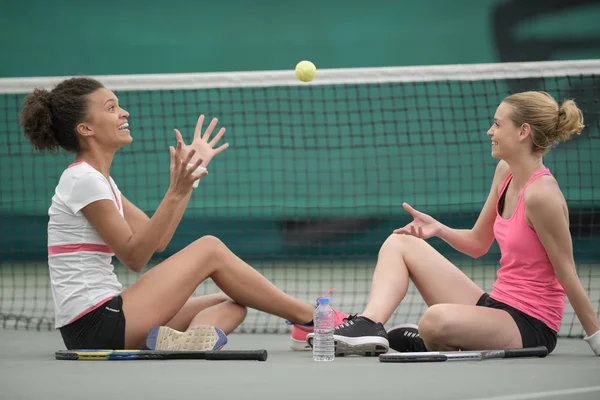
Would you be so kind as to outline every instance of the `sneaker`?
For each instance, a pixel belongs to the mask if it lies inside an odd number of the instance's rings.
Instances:
[[[423,341],[419,334],[418,325],[412,324],[401,324],[390,329],[387,333],[390,346],[393,350],[400,352],[424,352],[428,351],[425,346]]]
[[[354,315],[347,318],[344,323],[336,326],[334,332],[334,336],[335,352],[336,356],[356,355],[369,356],[377,356],[382,353],[386,353],[389,348],[389,344],[386,331],[384,327],[381,323],[376,323],[364,317]],[[308,342],[311,347],[314,336],[314,332],[306,336]]]
[[[295,351],[309,351],[313,348],[307,343],[307,337],[309,334],[314,332],[314,327],[312,323],[308,324],[293,324],[287,320],[287,323],[293,325],[290,344],[290,348]],[[349,315],[334,309],[334,324],[337,325],[342,324]],[[330,289],[323,297],[327,297],[334,289]],[[316,301],[320,298],[319,296]]]
[[[227,337],[223,331],[213,326],[199,326],[193,327],[184,332],[181,332],[165,326],[155,326],[149,330],[146,340],[146,347],[151,350],[176,351],[207,351],[220,350],[227,342]]]
[[[290,348],[295,351],[306,351],[311,350],[311,346],[307,344],[306,338],[308,334],[313,332],[314,328],[312,325],[302,325],[294,324],[292,330],[290,344]]]

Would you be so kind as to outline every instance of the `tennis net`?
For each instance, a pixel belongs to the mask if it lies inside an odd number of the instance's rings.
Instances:
[[[193,196],[180,227],[166,251],[153,257],[149,268],[203,235],[216,235],[236,253],[288,293],[310,303],[333,286],[332,303],[337,309],[354,313],[364,310],[378,249],[393,229],[411,221],[401,207],[403,201],[453,227],[472,227],[488,193],[497,160],[492,158],[487,132],[498,104],[506,95],[523,90],[545,90],[559,100],[574,98],[584,113],[586,128],[583,133],[550,152],[544,159],[559,182],[569,205],[576,264],[579,276],[597,311],[600,307],[600,251],[594,241],[600,238],[599,217],[600,181],[594,177],[593,156],[600,154],[600,60],[572,61],[320,70],[315,80],[307,85],[294,79],[293,71],[107,76],[96,77],[118,95],[120,104],[130,112],[129,122],[134,142],[115,157],[111,174],[125,195],[151,216],[169,185],[169,146],[174,143],[173,128],[178,128],[188,141],[200,113],[217,118],[228,129],[224,139],[232,146],[210,164],[210,173]],[[60,174],[73,158],[67,155],[36,155],[18,127],[18,116],[24,96],[36,87],[53,87],[62,77],[0,79],[0,219],[0,325],[28,329],[53,329],[53,308],[46,261],[47,210]],[[484,289],[490,290],[498,266],[499,252],[495,243],[487,255],[475,260],[460,254],[438,239],[429,242]],[[290,328],[281,319],[251,310],[238,332],[288,333]],[[417,322],[426,307],[412,284],[408,295],[388,323]],[[581,336],[584,332],[568,302],[559,336]],[[139,277],[115,260],[116,272],[126,288]],[[196,294],[212,293],[218,290],[210,280],[200,286]]]

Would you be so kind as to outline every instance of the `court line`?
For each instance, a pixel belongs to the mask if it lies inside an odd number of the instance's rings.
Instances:
[[[600,391],[600,386],[593,386],[589,387],[583,387],[567,389],[540,392],[528,393],[490,397],[479,398],[471,400],[524,400],[535,399],[565,395],[585,393]]]

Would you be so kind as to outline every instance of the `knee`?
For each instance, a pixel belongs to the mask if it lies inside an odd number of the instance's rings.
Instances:
[[[225,246],[223,242],[221,240],[214,236],[210,235],[205,235],[198,239],[194,242],[195,245],[206,249],[217,249],[222,246]]]
[[[419,334],[430,350],[436,350],[430,347],[445,347],[448,343],[454,322],[451,311],[447,304],[437,304],[428,308],[423,315],[419,323]]]
[[[225,244],[221,240],[214,236],[210,235],[205,235],[195,241],[192,245],[201,257],[212,259],[222,258],[229,250]]]
[[[406,249],[414,248],[417,243],[424,241],[421,239],[410,235],[400,234],[395,234],[393,233],[387,237],[380,249],[380,253],[386,251],[392,251],[402,253]]]

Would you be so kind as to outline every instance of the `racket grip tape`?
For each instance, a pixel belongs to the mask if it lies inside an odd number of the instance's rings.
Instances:
[[[548,354],[548,349],[544,346],[540,346],[538,347],[527,348],[517,349],[509,349],[505,350],[505,358],[533,357],[546,357]]]
[[[211,352],[206,355],[206,360],[245,360],[266,361],[268,356],[267,350],[249,350],[245,351],[219,351]]]

